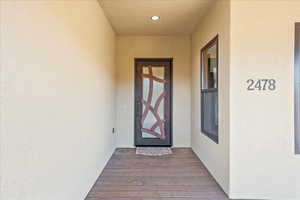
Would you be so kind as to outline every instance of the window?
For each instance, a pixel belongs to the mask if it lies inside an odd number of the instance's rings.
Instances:
[[[217,143],[218,143],[218,36],[217,36],[209,42],[201,51],[201,130],[203,134],[204,134]]]
[[[296,23],[295,28],[295,57],[294,76],[294,86],[295,90],[294,95],[295,100],[293,101],[295,102],[294,109],[294,118],[295,124],[294,122],[295,128],[295,152],[296,154],[300,154],[300,23]]]

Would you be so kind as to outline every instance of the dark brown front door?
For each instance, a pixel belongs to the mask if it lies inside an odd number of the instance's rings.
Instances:
[[[172,146],[172,72],[172,59],[135,59],[135,146]]]

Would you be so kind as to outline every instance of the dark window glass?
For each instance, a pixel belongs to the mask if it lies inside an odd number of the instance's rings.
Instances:
[[[202,133],[206,135],[218,144],[218,35],[204,47],[201,51],[201,129]]]

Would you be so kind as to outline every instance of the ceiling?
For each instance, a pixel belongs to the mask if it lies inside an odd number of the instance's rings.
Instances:
[[[214,0],[99,0],[100,4],[103,8],[108,18],[118,35],[186,35],[191,34],[208,8]],[[155,15],[160,16],[160,20],[152,22],[151,17]]]

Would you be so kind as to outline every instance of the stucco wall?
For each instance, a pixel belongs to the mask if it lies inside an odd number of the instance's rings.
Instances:
[[[83,200],[114,150],[114,136],[111,131],[114,124],[114,59],[115,35],[96,0],[82,1],[83,0],[61,1],[46,0],[38,1],[1,1],[1,121],[1,196],[1,200]]]
[[[207,12],[207,13],[192,36],[192,141],[192,147],[194,151],[205,165],[227,194],[229,191],[229,69],[230,65],[229,61],[230,43],[229,38],[230,34],[230,2],[228,1],[219,0],[215,2]],[[219,69],[218,74],[219,100],[219,144],[217,144],[201,132],[201,121],[200,116],[201,116],[200,71],[200,50],[217,35],[219,35]]]
[[[191,92],[190,87],[191,83],[190,78],[190,53],[191,49],[189,36],[117,36],[117,94],[116,98],[117,116],[117,127],[116,131],[117,137],[117,147],[134,147],[134,58],[173,58],[173,139],[173,143],[175,147],[190,147],[190,123],[191,117],[190,112]]]
[[[230,125],[231,129],[230,144],[230,194],[231,198],[286,200],[300,200],[300,156],[294,154],[294,132],[293,120],[294,116],[293,107],[294,99],[293,95],[294,39],[294,23],[300,20],[300,2],[296,0],[274,1],[248,0],[233,0],[231,11],[231,55],[230,84]],[[251,78],[255,80],[265,78],[271,78],[276,80],[277,86],[275,91],[247,91],[247,85],[246,81]]]

